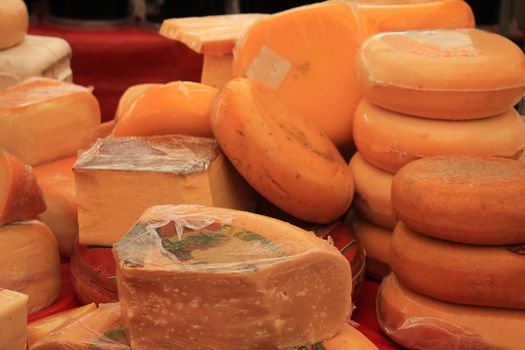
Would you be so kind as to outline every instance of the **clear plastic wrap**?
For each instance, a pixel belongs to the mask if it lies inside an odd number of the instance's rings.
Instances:
[[[187,205],[171,206],[154,206],[147,210],[127,235],[114,245],[114,252],[117,262],[117,282],[126,326],[129,331],[131,346],[137,349],[268,349],[287,348],[320,341],[332,337],[341,329],[351,311],[351,273],[349,263],[334,246],[310,233],[283,222],[254,214],[226,209]]]

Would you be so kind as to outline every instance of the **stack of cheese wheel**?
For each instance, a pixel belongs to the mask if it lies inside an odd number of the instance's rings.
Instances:
[[[356,221],[354,227],[357,235],[375,260],[387,261],[389,233],[395,225],[396,217],[390,204],[390,189],[393,176],[403,165],[425,156],[446,155],[460,155],[497,156],[509,158],[519,158],[525,147],[525,126],[513,106],[521,97],[525,89],[525,58],[520,48],[501,36],[475,29],[456,29],[381,33],[371,37],[364,43],[358,55],[357,69],[361,88],[364,96],[354,115],[354,139],[358,151],[350,163],[355,179],[357,192],[354,207],[360,216],[376,226]],[[370,275],[379,278],[373,268],[376,261],[371,261]]]
[[[379,323],[385,332],[397,342],[412,349],[522,349],[523,345],[516,335],[525,328],[525,220],[525,164],[516,160],[492,157],[456,156],[438,156],[418,160],[404,167],[396,174],[392,186],[392,205],[399,220],[393,234],[390,259],[393,274],[383,281],[378,302]]]

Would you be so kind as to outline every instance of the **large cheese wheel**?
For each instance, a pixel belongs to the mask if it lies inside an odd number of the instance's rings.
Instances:
[[[495,246],[491,247],[459,244],[428,237],[412,230],[405,224],[400,222],[394,231],[391,248],[390,261],[392,270],[404,285],[418,292],[438,299],[455,303],[519,309],[525,309],[525,255],[522,250],[525,246]]]
[[[512,158],[519,158],[525,147],[525,125],[516,111],[512,109],[495,117],[478,120],[464,121],[456,121],[434,120],[411,117],[382,109],[363,99],[356,111],[354,122],[354,136],[356,145],[362,157],[374,165],[388,172],[395,173],[403,166],[410,162],[423,157],[442,155],[457,155],[498,156]]]
[[[434,237],[457,242],[487,245],[514,244],[525,242],[525,164],[516,160],[489,157],[483,158],[464,156],[443,157],[423,158],[407,165],[396,174],[392,188],[392,204],[399,219],[415,230]]]
[[[393,229],[397,221],[391,205],[391,187],[394,176],[389,173],[374,166],[368,162],[357,151],[352,158],[349,164],[351,170],[354,178],[356,192],[353,206],[360,216],[373,223],[389,229]]]
[[[256,190],[278,207],[299,218],[316,223],[326,223],[334,220],[345,213],[351,202],[354,190],[353,180],[349,168],[331,141],[308,120],[282,102],[274,91],[260,83],[239,77],[226,84],[218,95],[211,118],[211,127],[221,147],[238,171]]]
[[[162,86],[162,84],[156,83],[147,83],[143,84],[139,84],[131,86],[124,92],[120,98],[115,115],[115,120],[120,119],[121,115],[125,112],[134,101],[146,92],[154,88]]]
[[[363,45],[358,57],[357,69],[363,94],[371,101],[385,108],[402,113],[429,118],[459,120],[482,118],[502,113],[510,108],[520,100],[525,90],[525,57],[521,49],[511,41],[499,35],[475,29],[395,32],[379,34],[368,39]]]
[[[29,23],[28,18],[28,12],[25,3],[21,0],[2,0],[2,3],[0,7],[0,50],[17,45],[18,44],[23,41],[27,32]]]
[[[523,340],[520,336],[525,328],[525,311],[460,305],[439,301],[414,292],[401,285],[394,276],[390,275],[383,280],[378,298],[378,320],[384,332],[395,341],[405,347],[417,350],[493,350],[497,349],[514,350],[523,350]],[[447,280],[443,279],[441,285],[445,285]]]
[[[313,122],[338,146],[347,146],[351,143],[352,131],[352,115],[360,99],[354,68],[355,56],[361,42],[366,36],[364,25],[354,8],[342,2],[326,2],[324,3],[300,7],[275,14],[254,24],[247,33],[236,45],[232,73],[237,77],[244,76],[256,80],[277,91],[278,96],[286,103]]]
[[[123,239],[116,243],[113,248],[117,264],[117,281],[124,322],[128,332],[131,347],[139,349],[208,349],[210,344],[219,349],[282,349],[320,342],[332,337],[342,330],[351,311],[351,271],[347,260],[334,246],[310,233],[286,223],[247,212],[200,206],[179,205],[175,206],[154,206],[146,211]]]

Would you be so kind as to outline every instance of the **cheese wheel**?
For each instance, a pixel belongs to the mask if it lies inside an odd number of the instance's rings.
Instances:
[[[0,8],[0,50],[14,46],[23,41],[27,33],[29,23],[27,7],[22,0],[2,0],[2,5]]]
[[[362,41],[366,36],[365,23],[361,20],[353,7],[341,2],[325,2],[320,4],[299,7],[272,15],[255,23],[241,40],[237,44],[234,55],[233,72],[234,77],[244,76],[258,81],[275,90],[283,101],[313,122],[338,146],[343,147],[351,144],[352,130],[352,115],[361,97],[358,89],[354,70],[356,53]]]
[[[363,99],[356,111],[354,123],[354,136],[356,145],[362,157],[377,167],[394,174],[402,167],[408,163],[423,157],[442,155],[498,156],[510,158],[518,158],[525,148],[525,125],[516,111],[512,109],[495,117],[478,120],[464,121],[456,121],[434,120],[411,117],[382,109]]]
[[[123,239],[116,243],[113,248],[117,264],[117,281],[124,322],[128,332],[131,347],[139,349],[208,349],[210,344],[219,349],[282,349],[320,342],[334,336],[342,330],[351,311],[351,291],[352,279],[350,267],[345,257],[329,243],[304,230],[280,221],[246,212],[210,207],[180,205],[176,206],[154,206],[146,211]],[[158,320],[163,320],[160,328]]]
[[[522,350],[523,342],[520,336],[525,328],[525,312],[520,310],[514,310],[460,305],[444,302],[429,298],[408,289],[400,284],[393,274],[383,279],[377,303],[378,311],[378,320],[382,329],[388,336],[401,345],[408,348],[418,350],[467,350],[471,349],[484,350],[500,349],[511,350]],[[443,279],[440,286],[445,285],[447,280]]]
[[[149,89],[143,93],[130,104],[119,118],[112,132],[112,136],[141,136],[150,135],[183,134],[195,136],[212,136],[209,124],[210,112],[213,100],[217,92],[215,88],[197,83],[178,81]]]
[[[393,229],[397,221],[391,205],[391,188],[393,179],[393,175],[374,166],[368,162],[357,151],[352,158],[349,165],[352,172],[355,184],[355,198],[353,202],[353,207],[359,214],[362,217],[368,221],[388,229]]]
[[[46,210],[46,203],[44,200],[42,191],[38,184],[31,167],[24,164],[16,158],[0,148],[0,226],[7,223],[27,219],[34,218],[39,214]]]
[[[434,157],[421,159],[405,166],[395,176],[392,189],[392,204],[399,219],[415,230],[434,237],[461,243],[488,245],[515,244],[525,242],[525,164],[516,160],[489,157],[483,158],[464,156]]]
[[[319,223],[326,223],[334,220],[345,213],[352,201],[354,185],[351,173],[344,160],[328,137],[317,129],[311,122],[282,102],[274,91],[260,83],[239,77],[225,85],[218,95],[211,118],[211,127],[222,149],[242,176],[261,194],[278,207],[303,220]]]
[[[414,31],[384,33],[373,36],[364,43],[358,55],[357,70],[362,91],[369,100],[387,109],[401,113],[434,119],[463,120],[489,117],[502,113],[511,108],[520,100],[525,91],[525,57],[521,49],[511,41],[499,35],[476,29],[459,29],[453,30]]]
[[[0,286],[29,295],[28,312],[32,313],[40,310],[52,304],[58,296],[60,287],[60,260],[56,241],[53,234],[47,226],[35,220],[23,221],[0,227],[0,267]]]
[[[154,88],[162,86],[162,84],[154,83],[147,83],[143,84],[139,84],[131,86],[127,88],[120,98],[115,115],[115,121],[122,117],[121,116],[129,107],[134,101],[146,92]]]

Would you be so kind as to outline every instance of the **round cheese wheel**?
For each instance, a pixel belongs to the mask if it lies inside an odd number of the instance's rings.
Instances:
[[[401,221],[396,227],[392,239],[390,262],[392,270],[404,285],[418,292],[441,300],[463,304],[520,309],[525,309],[525,252],[525,245],[519,246],[479,246],[454,243],[429,237],[414,231]]]
[[[354,185],[350,169],[332,142],[308,120],[282,102],[274,91],[261,83],[243,78],[238,78],[227,83],[218,94],[211,117],[211,127],[222,149],[242,176],[261,194],[275,205],[294,216],[307,221],[318,223],[327,223],[336,219],[345,213],[350,205],[354,191]]]
[[[363,45],[358,57],[357,69],[363,94],[371,101],[390,110],[411,115],[436,119],[462,120],[489,117],[503,112],[513,107],[521,98],[525,90],[525,57],[521,49],[511,41],[499,35],[475,29],[459,29],[452,30],[414,31],[382,33],[369,38]]]
[[[445,156],[426,158],[410,163],[399,171],[395,176],[392,189],[392,204],[399,219],[415,230],[434,237],[462,243],[488,245],[515,244],[525,242],[525,164],[516,160],[489,157],[483,158],[464,156]]]
[[[118,120],[121,116],[129,107],[136,99],[146,92],[154,88],[162,86],[162,84],[152,83],[147,83],[143,84],[139,84],[131,86],[124,92],[120,98],[115,115],[115,120]]]
[[[377,304],[378,310],[378,320],[382,329],[388,336],[401,345],[408,348],[418,350],[466,350],[470,349],[485,350],[505,349],[512,350],[521,350],[523,346],[523,340],[521,336],[525,327],[525,312],[520,310],[514,310],[460,305],[439,301],[409,290],[398,282],[393,274],[383,279],[378,298]],[[441,281],[440,287],[447,284],[446,278]]]
[[[357,151],[352,158],[349,164],[351,170],[354,178],[356,194],[353,202],[353,206],[360,216],[373,223],[389,229],[393,229],[397,221],[391,205],[391,187],[394,176],[389,173],[374,166],[368,162]]]
[[[525,125],[516,111],[512,109],[495,117],[477,120],[465,121],[456,121],[434,120],[411,117],[382,109],[364,99],[356,111],[354,118],[354,136],[356,145],[362,157],[377,167],[394,174],[403,166],[410,162],[423,157],[442,155],[457,155],[498,156],[512,158],[518,158],[525,148]]]
[[[27,33],[29,22],[27,8],[23,0],[2,0],[2,3],[0,7],[0,50],[14,46],[23,41]]]
[[[352,132],[352,115],[361,97],[357,84],[354,69],[355,56],[363,39],[368,35],[364,29],[365,21],[361,21],[354,8],[342,2],[326,2],[300,7],[272,15],[256,22],[237,44],[234,55],[233,72],[235,77],[244,76],[258,81],[275,90],[284,103],[289,105],[314,123],[338,146],[343,147],[351,144]]]

